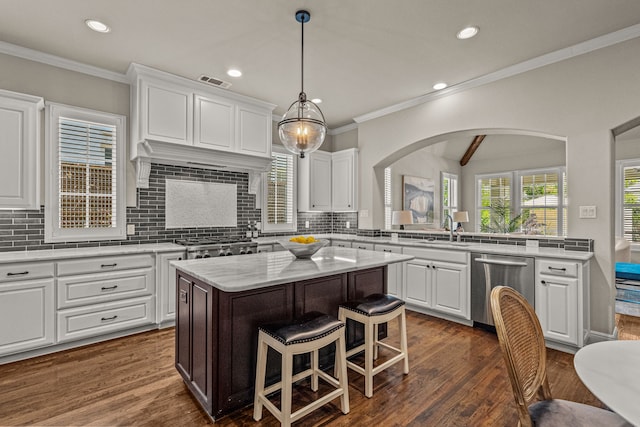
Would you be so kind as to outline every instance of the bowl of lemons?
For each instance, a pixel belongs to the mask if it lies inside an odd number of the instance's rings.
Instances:
[[[296,256],[296,258],[307,259],[313,255],[320,249],[328,244],[330,240],[324,239],[317,239],[312,236],[295,236],[285,240],[279,240],[278,242],[286,249]]]

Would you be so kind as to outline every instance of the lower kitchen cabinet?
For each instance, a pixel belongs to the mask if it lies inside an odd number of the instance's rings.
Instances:
[[[403,283],[403,296],[409,307],[425,309],[427,313],[434,312],[470,320],[470,282],[467,252],[414,248],[405,247],[402,253],[415,256],[414,260],[404,262]]]
[[[387,275],[387,293],[401,299],[405,299],[402,290],[402,286],[404,263],[396,263],[387,265],[388,270]],[[379,251],[393,253],[402,253],[402,247],[398,246],[375,244],[374,250]]]
[[[535,310],[540,322],[545,339],[580,347],[584,346],[584,339],[589,329],[588,302],[588,263],[583,264],[573,261],[538,259],[536,265]]]
[[[55,340],[55,320],[54,279],[52,278],[29,280],[13,280],[0,283],[0,356],[38,348],[53,344]],[[31,274],[29,263],[17,266],[16,273],[24,273]],[[51,269],[51,276],[53,276],[53,263],[50,263]]]
[[[331,239],[331,246],[340,247],[352,248],[352,242],[348,240]]]
[[[176,297],[176,268],[170,264],[171,261],[185,259],[185,251],[177,251],[175,252],[162,253],[156,255],[156,277],[157,289],[156,296],[157,300],[156,317],[156,323],[169,326],[175,321]]]

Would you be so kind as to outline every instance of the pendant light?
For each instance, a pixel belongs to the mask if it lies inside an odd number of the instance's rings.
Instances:
[[[319,107],[313,102],[307,99],[304,89],[304,24],[310,21],[310,13],[304,10],[298,10],[295,15],[296,21],[301,23],[301,44],[302,48],[301,53],[301,91],[297,100],[291,104],[289,108],[278,125],[279,138],[286,149],[295,154],[299,154],[300,158],[304,158],[306,154],[317,150],[323,142],[326,136],[327,128],[323,114]]]

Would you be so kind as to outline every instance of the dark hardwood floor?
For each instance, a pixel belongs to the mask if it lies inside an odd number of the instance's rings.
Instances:
[[[190,395],[174,367],[174,330],[170,328],[136,335],[28,360],[0,366],[0,426],[30,425],[55,426],[87,425],[98,426],[193,426],[213,424]],[[408,311],[408,332],[410,348],[410,374],[404,377],[399,364],[375,376],[373,398],[367,400],[362,393],[364,383],[362,377],[349,372],[351,413],[344,415],[340,412],[338,399],[305,417],[298,425],[311,426],[510,426],[517,424],[516,410],[505,366],[494,334]],[[553,396],[599,406],[603,406],[581,383],[574,370],[572,355],[548,349],[548,370]],[[216,422],[219,426],[239,426],[243,425],[274,426],[280,424],[265,410],[261,423],[255,423],[252,418],[252,408],[248,407]],[[293,396],[299,404],[312,397],[312,391],[299,386]],[[394,334],[396,326],[392,322],[389,333]]]

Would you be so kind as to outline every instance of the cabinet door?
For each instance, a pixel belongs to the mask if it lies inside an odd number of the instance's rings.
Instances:
[[[544,275],[539,275],[536,285],[535,306],[535,310],[541,324],[545,338],[576,345],[578,344],[578,279],[574,278],[557,277]]]
[[[347,248],[351,248],[352,246],[352,242],[343,240],[332,239],[331,242],[331,246]]]
[[[194,145],[203,147],[229,151],[235,150],[234,104],[223,99],[209,98],[197,95],[194,100],[195,104],[194,109]]]
[[[258,245],[257,249],[257,253],[271,252],[275,249],[273,249],[273,245]]]
[[[431,284],[432,268],[431,263],[425,260],[416,259],[405,262],[404,273],[404,291],[405,301],[422,307],[429,308],[432,306],[431,293]]]
[[[433,309],[442,312],[470,319],[469,298],[469,288],[467,274],[468,269],[466,265],[440,262],[434,262],[432,270],[433,280]]]
[[[271,144],[272,126],[271,112],[248,106],[238,105],[236,114],[237,134],[237,152],[264,157],[271,157]]]
[[[356,203],[356,194],[355,151],[350,151],[346,153],[334,153],[332,157],[332,211],[353,211],[357,210]]]
[[[53,344],[55,339],[55,322],[54,279],[49,279],[20,281],[0,284],[0,355],[9,354]]]
[[[402,291],[402,282],[404,263],[396,263],[387,265],[387,293],[399,298],[404,299]],[[375,251],[394,253],[402,253],[402,248],[398,246],[383,245],[375,244]]]
[[[143,109],[142,134],[143,139],[147,139],[174,143],[191,145],[193,140],[192,132],[193,110],[192,93],[184,89],[164,83],[157,85],[151,82],[144,82],[142,89],[143,99],[141,105]]]
[[[157,277],[158,288],[157,289],[158,303],[157,314],[157,323],[174,320],[176,309],[176,268],[171,265],[169,261],[180,260],[186,256],[183,251],[174,253],[158,254],[156,259]]]
[[[198,399],[208,406],[211,404],[212,386],[211,369],[215,368],[212,362],[213,353],[213,346],[211,333],[212,327],[212,303],[213,293],[211,287],[197,283],[193,283],[191,290],[191,364],[191,376],[192,384],[199,394]]]
[[[332,172],[331,157],[330,153],[319,153],[318,152],[310,154],[310,210],[317,211],[331,211]]]
[[[2,156],[0,156],[0,208],[31,209],[40,209],[39,199],[40,195],[39,160],[39,103],[15,99],[3,96],[4,91],[0,91],[0,147],[2,147]]]
[[[177,319],[176,318],[175,360],[176,368],[182,375],[185,380],[191,380],[191,354],[190,341],[191,323],[190,319],[191,295],[191,281],[179,276],[177,284],[177,299],[176,313]]]

